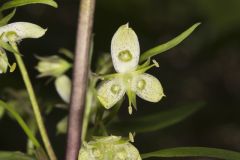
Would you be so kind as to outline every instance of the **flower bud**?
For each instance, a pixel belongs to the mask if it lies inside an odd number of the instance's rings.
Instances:
[[[71,66],[71,64],[65,60],[59,57],[60,56],[53,55],[55,56],[43,57],[36,57],[40,60],[35,68],[40,72],[40,76],[39,74],[38,77],[42,77],[49,76],[57,77],[61,75],[67,71]]]
[[[79,153],[79,155],[78,159],[81,160],[141,160],[140,154],[139,153],[137,149],[130,143],[126,140],[120,137],[116,136],[110,136],[106,137],[99,137],[94,139],[96,140],[83,144],[83,145]]]

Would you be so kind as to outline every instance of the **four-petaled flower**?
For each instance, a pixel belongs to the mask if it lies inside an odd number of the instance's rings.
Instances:
[[[135,32],[126,24],[120,27],[113,36],[111,44],[111,53],[114,69],[119,73],[103,76],[103,79],[109,79],[101,83],[97,91],[98,98],[101,103],[104,107],[108,109],[115,105],[123,96],[127,93],[129,100],[129,114],[133,113],[132,112],[132,104],[136,108],[136,94],[143,99],[152,102],[157,102],[161,100],[164,95],[162,86],[158,79],[153,76],[149,74],[145,73],[146,71],[154,66],[159,67],[155,60],[154,64],[150,65],[150,59],[140,66],[138,65],[140,53],[140,48],[138,38]]]

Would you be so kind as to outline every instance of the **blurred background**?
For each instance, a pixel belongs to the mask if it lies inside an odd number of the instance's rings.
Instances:
[[[197,22],[203,22],[198,29],[180,45],[154,58],[160,63],[160,68],[149,71],[160,79],[167,97],[157,104],[148,103],[138,99],[138,111],[134,116],[140,118],[142,114],[159,112],[172,107],[176,107],[180,104],[197,102],[202,101],[206,102],[205,107],[184,121],[163,130],[142,134],[137,134],[135,144],[142,153],[170,147],[185,146],[203,146],[218,147],[240,151],[240,52],[240,16],[239,12],[240,6],[240,0],[221,1],[217,0],[183,0],[179,1],[175,0],[102,0],[97,2],[94,26],[94,62],[104,52],[109,52],[111,38],[119,26],[128,22],[138,35],[142,52],[173,38]],[[49,30],[43,38],[36,40],[24,40],[20,47],[31,75],[36,92],[46,101],[53,98],[58,102],[61,102],[54,88],[52,83],[46,85],[47,79],[36,79],[37,73],[34,67],[38,63],[34,55],[44,56],[56,54],[59,48],[64,47],[74,52],[78,7],[78,0],[58,0],[59,8],[55,9],[41,5],[33,5],[19,8],[13,21],[28,21],[41,25]],[[25,151],[26,137],[19,126],[6,115],[0,121],[0,150],[16,150]],[[47,126],[54,145],[58,152],[59,157],[64,157],[66,135],[56,135],[55,124],[66,114],[65,110],[54,109],[47,117]],[[1,89],[8,87],[19,89],[24,88],[19,72],[11,73],[0,75],[0,85]],[[127,107],[121,107],[120,117],[128,116]]]

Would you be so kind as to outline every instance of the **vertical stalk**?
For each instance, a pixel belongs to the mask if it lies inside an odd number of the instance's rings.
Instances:
[[[87,91],[86,98],[86,102],[85,109],[83,117],[82,131],[81,136],[81,141],[84,141],[86,139],[87,129],[88,129],[89,117],[91,111],[93,96],[93,92],[91,88],[89,88]],[[91,85],[91,84],[87,87],[93,87]]]
[[[67,150],[66,153],[66,160],[77,160],[78,154],[81,144],[81,137],[83,117],[85,103],[87,83],[88,79],[89,57],[89,53],[91,40],[91,36],[93,23],[93,18],[95,6],[95,0],[81,0],[80,5],[78,25],[76,44],[74,63],[73,74],[73,82],[72,89],[70,106],[70,110],[68,122]]]
[[[14,54],[18,65],[24,82],[31,102],[34,113],[39,130],[44,144],[45,148],[46,149],[50,159],[52,160],[56,160],[57,159],[52,147],[46,131],[46,129],[41,115],[40,108],[37,101],[32,85],[26,68],[22,58],[20,55]],[[15,42],[11,42],[12,47],[17,51],[18,51],[18,48]]]

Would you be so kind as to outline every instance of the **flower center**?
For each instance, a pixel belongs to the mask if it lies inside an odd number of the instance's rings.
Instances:
[[[113,86],[112,84],[111,91],[113,94],[118,94],[119,93],[121,89],[119,85],[114,84]]]
[[[129,50],[124,50],[120,52],[119,51],[118,57],[120,61],[127,62],[131,60],[132,60],[132,55]]]
[[[137,89],[142,90],[144,89],[146,85],[146,81],[142,79],[138,81],[137,85]]]

